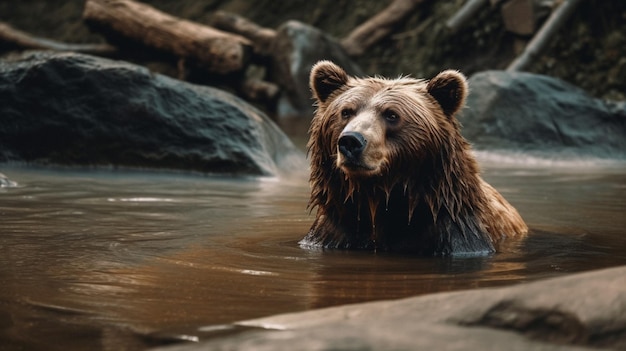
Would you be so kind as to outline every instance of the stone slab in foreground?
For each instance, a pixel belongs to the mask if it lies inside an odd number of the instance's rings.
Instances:
[[[185,344],[161,349],[172,351],[223,350],[447,350],[583,350],[603,348],[626,349],[626,267],[619,267],[502,288],[494,288],[435,294],[404,299],[343,306],[275,316],[236,323],[231,328],[249,328],[248,330],[197,344]]]

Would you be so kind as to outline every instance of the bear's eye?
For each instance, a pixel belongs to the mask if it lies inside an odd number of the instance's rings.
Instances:
[[[343,109],[341,112],[341,116],[343,119],[347,119],[353,116],[354,115],[354,111],[351,109]]]
[[[393,123],[397,122],[399,119],[399,118],[398,114],[391,110],[386,110],[383,114],[383,116],[388,122]]]

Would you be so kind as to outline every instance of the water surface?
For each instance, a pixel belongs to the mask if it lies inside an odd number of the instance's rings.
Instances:
[[[201,327],[270,315],[349,303],[396,298],[445,291],[507,285],[582,271],[626,264],[626,166],[588,162],[502,164],[501,159],[484,158],[485,178],[516,206],[532,230],[528,241],[508,244],[502,253],[485,257],[463,258],[428,258],[385,253],[309,250],[297,246],[314,219],[306,209],[309,190],[305,173],[287,179],[215,177],[184,174],[111,170],[49,170],[5,165],[0,170],[19,186],[0,188],[0,344],[9,349],[22,348],[48,350],[90,349],[97,350],[141,349],[176,339],[204,339]]]

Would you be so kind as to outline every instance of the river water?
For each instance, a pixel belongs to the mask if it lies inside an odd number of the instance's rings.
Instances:
[[[463,258],[429,258],[383,253],[313,250],[300,248],[296,242],[304,236],[314,217],[306,209],[309,189],[305,172],[286,178],[236,178],[150,171],[53,169],[3,165],[0,170],[18,185],[0,188],[0,349],[67,350],[138,350],[180,339],[199,340],[211,337],[208,326],[275,314],[344,304],[463,289],[509,285],[582,271],[626,264],[626,167],[622,164],[593,162],[505,161],[501,157],[485,154],[481,155],[485,178],[516,206],[531,228],[529,240],[508,244],[501,253],[485,257]]]

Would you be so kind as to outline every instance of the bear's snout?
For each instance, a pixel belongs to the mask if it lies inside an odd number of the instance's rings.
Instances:
[[[348,161],[355,163],[360,159],[361,155],[367,144],[367,141],[361,133],[349,131],[341,134],[338,140],[338,148],[342,155],[345,156]]]

